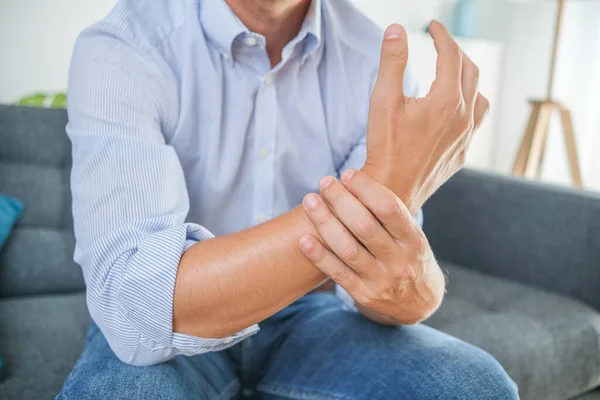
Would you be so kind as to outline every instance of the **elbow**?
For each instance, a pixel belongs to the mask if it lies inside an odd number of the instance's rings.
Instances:
[[[123,316],[118,313],[108,312],[103,308],[91,303],[88,294],[88,308],[91,316],[100,331],[96,334],[102,334],[107,344],[116,357],[123,363],[134,366],[148,366],[160,364],[170,359],[175,355],[173,349],[167,346],[163,346],[151,339],[144,339],[138,330]]]
[[[168,360],[168,358],[161,357],[155,354],[150,357],[141,358],[137,356],[137,351],[132,351],[129,349],[122,349],[114,344],[109,345],[117,358],[122,362],[128,365],[139,367],[143,367],[157,365],[164,362]]]

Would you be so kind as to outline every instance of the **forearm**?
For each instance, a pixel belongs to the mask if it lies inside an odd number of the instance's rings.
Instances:
[[[200,242],[189,249],[181,258],[175,286],[173,320],[173,331],[207,338],[226,337],[267,318],[285,307],[311,290],[327,277],[305,258],[298,246],[299,237],[307,234],[318,235],[317,231],[300,206],[279,217],[258,226],[235,233]]]

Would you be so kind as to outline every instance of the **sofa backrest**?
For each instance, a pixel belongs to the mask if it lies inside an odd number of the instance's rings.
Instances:
[[[21,199],[25,205],[24,214],[0,254],[0,297],[48,293],[79,291],[84,289],[84,285],[81,270],[73,261],[74,241],[69,182],[69,174],[71,163],[71,146],[65,132],[67,117],[66,110],[7,106],[0,106],[0,192]]]

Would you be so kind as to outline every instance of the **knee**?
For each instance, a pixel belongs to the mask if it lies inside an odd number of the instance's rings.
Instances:
[[[149,367],[135,367],[121,362],[115,356],[108,360],[99,360],[76,366],[72,373],[67,379],[62,390],[55,400],[87,399],[91,400],[144,398],[149,399],[167,398],[174,399],[188,399],[191,394],[188,387],[188,382],[184,381],[177,369],[166,365],[161,365]]]
[[[390,368],[383,378],[387,389],[385,398],[453,399],[458,400],[514,400],[519,398],[517,387],[500,364],[490,355],[482,350],[457,339],[450,339],[420,347],[410,354],[408,358],[403,358],[401,354],[394,356],[391,365],[398,368]]]
[[[510,400],[519,398],[517,386],[497,360],[485,351],[463,342],[458,342],[453,348],[446,350],[443,358],[447,359],[447,367],[442,373],[443,380],[439,390],[446,394],[443,398],[462,399],[495,399]]]

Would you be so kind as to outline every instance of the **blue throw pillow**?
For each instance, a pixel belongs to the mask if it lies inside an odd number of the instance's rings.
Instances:
[[[21,215],[23,210],[23,203],[16,199],[9,197],[0,194],[0,249],[2,248],[14,225]],[[2,371],[3,363],[2,358],[0,358],[0,380],[2,377]]]
[[[0,194],[0,250],[8,238],[14,225],[21,215],[23,211],[23,203],[16,199],[6,196]]]

